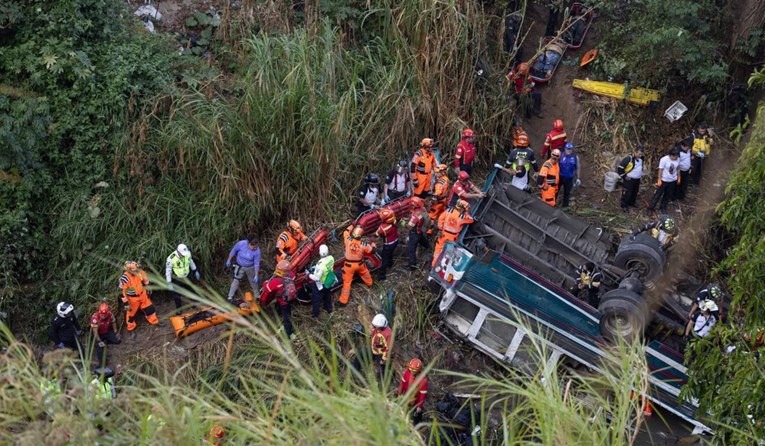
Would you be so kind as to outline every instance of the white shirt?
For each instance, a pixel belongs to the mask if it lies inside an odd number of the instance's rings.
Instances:
[[[679,161],[679,169],[682,171],[687,171],[691,169],[691,151],[689,150],[686,152],[681,150],[679,156],[678,163]]]
[[[632,179],[641,179],[643,174],[643,158],[637,158],[633,156],[633,169],[625,175],[626,177]]]
[[[397,174],[392,178],[390,183],[388,183],[388,189],[397,192],[402,192],[406,191],[407,173],[403,173],[401,174]]]
[[[662,182],[672,182],[677,181],[678,173],[679,159],[675,160],[671,160],[669,155],[665,155],[667,156],[662,157],[659,164],[659,169],[662,170],[661,177]]]
[[[525,169],[525,174],[519,178],[517,175],[512,175],[511,181],[511,185],[521,190],[527,190],[529,181],[529,168],[530,164],[525,158],[515,162],[516,167],[520,168]],[[508,160],[505,164],[506,168],[512,171],[514,170],[512,161]]]
[[[694,333],[700,337],[706,337],[716,322],[716,318],[711,314],[706,317],[702,312],[697,318],[694,325]]]

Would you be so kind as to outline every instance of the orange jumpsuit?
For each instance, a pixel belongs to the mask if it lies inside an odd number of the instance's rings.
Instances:
[[[444,174],[436,180],[433,192],[433,200],[428,214],[431,222],[437,222],[440,216],[446,208],[450,193],[451,193],[450,184],[448,176]],[[432,228],[427,228],[427,234],[431,234],[433,232]]]
[[[345,248],[345,260],[343,268],[343,284],[339,300],[340,303],[344,305],[349,301],[352,282],[355,274],[358,273],[365,285],[370,286],[373,284],[373,280],[363,258],[364,254],[372,253],[373,247],[360,239],[355,239],[351,236],[352,226],[343,233]]]
[[[414,195],[421,196],[431,191],[432,172],[436,162],[435,156],[432,150],[424,148],[420,148],[413,156],[410,169],[413,179]]]
[[[540,186],[541,194],[541,199],[547,204],[554,207],[556,204],[556,197],[560,183],[559,163],[552,163],[551,159],[544,162],[538,176],[538,185]],[[548,188],[545,190],[545,185]]]
[[[286,260],[290,256],[296,252],[299,246],[299,243],[307,239],[307,236],[300,230],[294,235],[288,230],[281,233],[277,239],[276,248],[277,253],[276,255],[275,262],[277,263],[282,260]]]
[[[438,229],[442,232],[436,243],[432,262],[432,266],[435,266],[438,257],[445,243],[449,241],[456,241],[460,232],[465,224],[470,224],[475,221],[472,216],[452,207],[442,214],[438,220]]]
[[[122,303],[129,305],[129,309],[126,314],[127,331],[133,331],[136,327],[135,317],[139,309],[143,311],[146,319],[150,324],[155,325],[159,323],[155,308],[144,287],[148,285],[149,281],[144,271],[140,271],[136,274],[126,271],[119,277],[119,287],[122,291]]]

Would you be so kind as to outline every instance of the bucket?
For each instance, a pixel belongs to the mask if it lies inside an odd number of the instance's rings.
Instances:
[[[604,188],[606,191],[611,192],[615,190],[618,181],[620,177],[616,172],[609,171],[605,173]]]

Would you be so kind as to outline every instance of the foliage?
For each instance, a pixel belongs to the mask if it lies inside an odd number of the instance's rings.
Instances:
[[[600,23],[606,23],[599,55],[595,62],[603,73],[618,80],[626,80],[643,85],[661,89],[676,85],[697,84],[710,91],[720,91],[727,77],[727,63],[721,56],[721,44],[719,40],[721,13],[719,3],[712,0],[647,0],[639,2],[601,2],[599,9],[606,18]]]

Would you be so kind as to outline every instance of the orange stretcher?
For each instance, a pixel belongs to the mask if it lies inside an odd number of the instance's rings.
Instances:
[[[260,307],[254,300],[252,292],[246,292],[243,300],[233,302],[239,308],[235,311],[224,311],[215,307],[207,307],[187,312],[177,316],[170,317],[170,321],[177,337],[183,337],[204,329],[230,321],[239,316],[245,316],[260,312]]]

